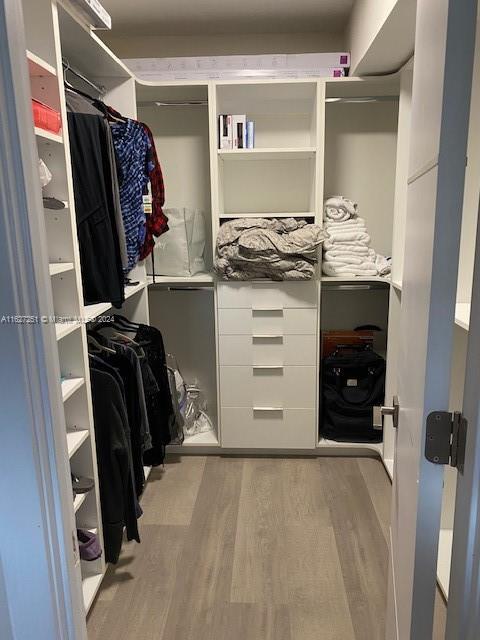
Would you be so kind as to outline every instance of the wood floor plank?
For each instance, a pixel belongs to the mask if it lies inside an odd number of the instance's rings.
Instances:
[[[163,636],[159,636],[159,640],[213,640],[212,631],[218,622],[218,608],[229,602],[233,559],[242,473],[243,460],[239,458],[224,458],[210,457],[206,462],[203,476],[188,532],[186,536],[183,551],[179,559],[173,595]]]
[[[111,601],[106,601],[102,596],[103,587],[99,595],[99,602],[95,604],[88,620],[89,640],[94,640],[142,638],[142,640],[159,640],[162,634],[174,589],[178,560],[183,549],[186,527],[158,525],[144,525],[141,529],[142,544],[134,546],[132,542],[125,546],[119,565],[109,567],[106,589],[109,583],[118,585],[114,597]]]
[[[356,640],[383,640],[385,624],[386,590],[386,580],[388,568],[388,556],[387,545],[382,531],[368,490],[356,460],[352,458],[327,459],[323,458],[318,460],[326,498],[329,505],[342,572],[352,620],[355,631]]]
[[[142,501],[142,506],[144,513],[142,517],[144,524],[181,525],[189,525],[190,523],[198,492],[202,478],[206,460],[205,456],[187,456],[167,455],[164,467],[156,468],[152,470]]]
[[[264,605],[268,604],[298,606],[309,612],[312,631],[325,640],[354,638],[349,611],[342,580],[334,533],[329,521],[329,512],[319,487],[318,467],[315,459],[265,459],[254,458],[245,460],[238,520],[231,597],[232,601]],[[301,616],[296,615],[295,622],[297,630],[291,636],[302,638]]]

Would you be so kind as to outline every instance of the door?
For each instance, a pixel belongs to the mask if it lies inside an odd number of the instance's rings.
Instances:
[[[386,636],[389,640],[426,640],[432,637],[438,543],[442,499],[443,467],[429,462],[424,457],[425,428],[427,415],[435,410],[448,410],[454,315],[468,125],[476,11],[476,0],[418,0],[413,87],[404,271],[400,318],[398,372],[398,393],[400,405],[393,484],[391,534],[391,549]]]

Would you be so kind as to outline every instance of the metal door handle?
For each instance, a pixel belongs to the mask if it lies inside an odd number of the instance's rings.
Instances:
[[[383,416],[388,415],[392,416],[393,426],[396,430],[398,428],[399,416],[399,405],[398,396],[395,395],[393,398],[393,406],[373,406],[373,425],[374,429],[381,430],[383,427]]]

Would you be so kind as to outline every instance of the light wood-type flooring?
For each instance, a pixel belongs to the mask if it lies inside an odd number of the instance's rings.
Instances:
[[[383,640],[388,560],[387,540],[391,487],[380,460],[368,458],[301,458],[169,456],[164,469],[153,470],[142,500],[141,543],[126,543],[117,567],[110,567],[88,620],[89,640]],[[438,595],[434,640],[444,638],[445,605]]]

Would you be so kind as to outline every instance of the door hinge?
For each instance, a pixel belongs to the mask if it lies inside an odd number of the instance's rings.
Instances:
[[[467,428],[467,421],[460,411],[452,413],[440,411],[436,411],[429,414],[427,418],[426,429],[425,456],[429,461],[435,464],[448,465],[458,469],[463,475],[465,456],[465,452]]]

